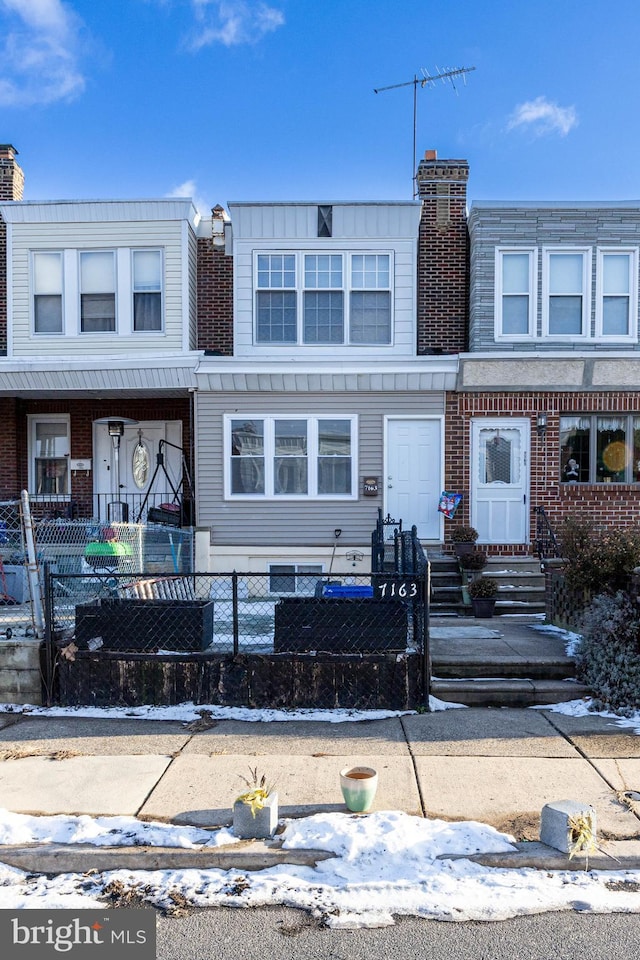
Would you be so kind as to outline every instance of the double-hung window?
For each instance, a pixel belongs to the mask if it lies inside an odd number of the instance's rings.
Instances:
[[[158,331],[162,329],[162,256],[160,250],[134,250],[132,256],[133,294],[133,328],[135,332],[146,331]]]
[[[258,254],[257,261],[256,327],[256,338],[258,343],[296,343],[297,336],[296,256],[292,254]]]
[[[391,300],[389,266],[389,256],[385,254],[361,254],[351,256],[350,333],[350,342],[360,344],[389,344],[391,340]]]
[[[600,248],[597,255],[596,294],[596,337],[620,340],[629,339],[636,336],[637,296],[637,250],[625,249],[608,249]]]
[[[503,250],[496,251],[496,337],[521,339],[533,336],[535,332],[535,273],[536,251],[531,249]]]
[[[255,338],[258,344],[341,345],[346,344],[370,345],[390,344],[392,340],[392,272],[391,255],[387,253],[329,253],[300,252],[296,253],[258,253],[256,257]]]
[[[227,437],[228,463],[227,484],[228,494],[233,497],[303,498],[311,497],[353,498],[356,488],[356,417],[303,417],[283,416],[227,418]]]
[[[80,252],[80,294],[81,316],[80,328],[82,333],[109,332],[116,332],[116,281],[115,256],[113,251]]]
[[[29,417],[29,480],[30,490],[40,497],[64,498],[69,496],[70,488],[69,456],[70,450],[70,420],[68,415],[41,415]]]
[[[561,339],[573,339],[588,336],[589,310],[590,304],[588,278],[590,274],[590,251],[583,249],[565,249],[551,248],[544,251],[543,278],[544,301],[543,306],[543,332],[548,336]]]
[[[33,305],[34,327],[35,333],[54,334],[63,333],[63,275],[62,252],[34,252],[32,260],[33,280]]]

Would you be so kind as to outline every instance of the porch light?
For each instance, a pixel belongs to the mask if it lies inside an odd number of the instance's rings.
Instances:
[[[547,418],[548,416],[546,412],[538,412],[536,420],[536,429],[539,437],[542,439],[545,437],[547,428]]]

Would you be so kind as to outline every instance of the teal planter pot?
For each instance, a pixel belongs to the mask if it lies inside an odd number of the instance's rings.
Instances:
[[[340,774],[340,784],[345,804],[350,811],[360,813],[368,811],[373,804],[377,790],[378,776],[375,769],[365,766],[345,767]]]

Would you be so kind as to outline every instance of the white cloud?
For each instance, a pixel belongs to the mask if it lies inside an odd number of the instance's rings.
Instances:
[[[508,123],[508,129],[527,128],[537,136],[555,133],[565,136],[578,124],[578,117],[574,107],[561,107],[556,103],[548,101],[545,97],[540,96],[535,99],[518,105],[510,117]]]
[[[197,185],[195,180],[189,179],[180,184],[171,190],[166,196],[169,198],[187,198],[191,199],[202,217],[210,215],[211,209],[207,203],[198,193]]]
[[[51,103],[76,97],[84,90],[85,81],[78,65],[79,43],[82,23],[72,9],[60,0],[0,0],[0,105],[17,107]]]
[[[190,48],[196,50],[218,43],[228,47],[244,44],[252,44],[258,42],[265,35],[278,29],[285,21],[282,11],[263,2],[252,0],[192,0],[198,27],[191,39]]]

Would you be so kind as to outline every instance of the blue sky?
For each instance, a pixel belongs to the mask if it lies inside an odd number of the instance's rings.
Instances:
[[[233,200],[408,200],[412,199],[413,86],[375,93],[373,89],[460,67],[475,67],[466,80],[418,87],[417,156],[434,147],[440,157],[466,158],[470,164],[469,200],[640,199],[639,125],[638,120],[640,5],[637,1],[511,0],[175,0],[0,0],[0,142],[14,144],[26,175],[25,199],[162,197],[178,193],[193,195],[202,210]]]

